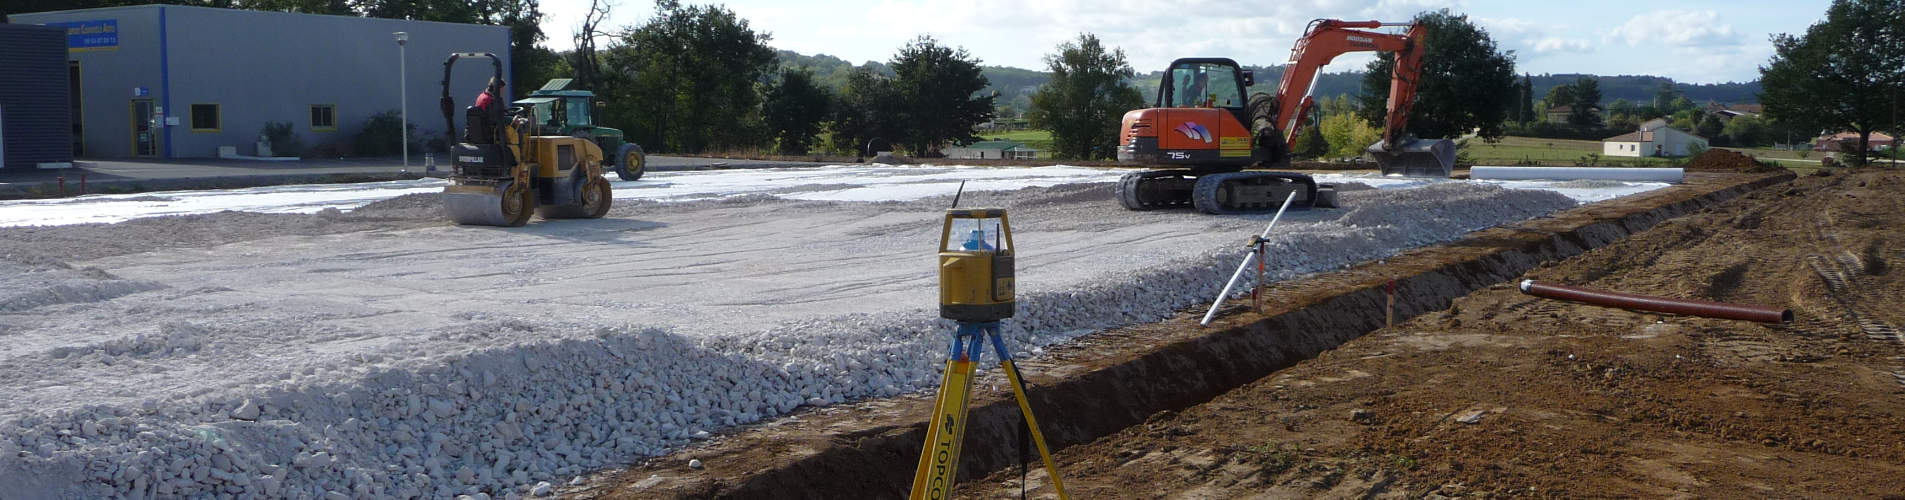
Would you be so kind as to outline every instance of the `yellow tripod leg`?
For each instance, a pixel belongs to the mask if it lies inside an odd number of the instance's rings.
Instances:
[[[969,361],[952,360],[948,363],[925,441],[911,489],[910,499],[950,499],[965,430],[974,362]]]
[[[1064,490],[1059,471],[1049,452],[1031,408],[1018,370],[1011,360],[1007,359],[1001,363],[1009,379],[1014,395],[1023,414],[1031,436],[1040,455],[1058,497],[1062,500],[1070,499]]]

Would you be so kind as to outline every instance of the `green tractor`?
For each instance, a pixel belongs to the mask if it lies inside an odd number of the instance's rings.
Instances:
[[[533,118],[545,133],[587,138],[596,143],[605,154],[604,165],[611,166],[623,181],[639,180],[645,170],[645,154],[639,145],[625,141],[623,132],[618,129],[595,125],[591,111],[601,104],[591,91],[570,89],[573,79],[560,78],[551,80],[539,89],[532,92],[529,97],[514,102],[515,106],[531,111]]]

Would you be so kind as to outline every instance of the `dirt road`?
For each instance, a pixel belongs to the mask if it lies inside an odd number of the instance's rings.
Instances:
[[[1880,497],[1905,493],[1905,339],[1896,328],[1905,324],[1905,275],[1893,268],[1905,261],[1898,244],[1905,241],[1905,173],[1866,171],[1797,179],[1790,187],[1769,188],[1525,275],[1531,279],[1641,293],[1792,307],[1798,319],[1784,326],[1623,311],[1534,298],[1505,285],[1471,294],[1449,308],[1374,333],[1192,408],[1153,416],[1143,424],[1057,455],[1073,498],[1448,497]],[[987,498],[1017,497],[1022,489],[1017,469],[970,484],[965,493]],[[1052,497],[1036,467],[1025,485],[1036,498]]]

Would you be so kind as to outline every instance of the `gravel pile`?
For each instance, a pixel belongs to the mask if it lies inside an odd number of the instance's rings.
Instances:
[[[802,301],[831,297],[866,302],[865,313],[818,312],[745,329],[747,317],[707,318],[728,328],[717,336],[655,318],[468,310],[440,323],[413,322],[404,312],[335,304],[331,296],[307,293],[271,297],[285,302],[310,301],[298,315],[250,313],[227,297],[247,290],[143,281],[30,256],[12,256],[0,270],[0,335],[18,346],[52,345],[53,321],[108,306],[125,321],[94,313],[87,327],[121,333],[52,348],[4,347],[10,367],[0,368],[0,395],[33,404],[0,411],[0,484],[24,485],[0,491],[5,498],[236,496],[283,498],[389,498],[528,495],[552,481],[647,456],[808,405],[826,405],[931,388],[953,325],[926,308],[931,292],[888,292],[873,283],[827,290],[799,288],[760,312],[798,310]],[[1035,357],[1045,347],[1105,328],[1161,320],[1215,295],[1241,255],[1242,243],[1270,218],[1122,212],[1109,201],[1106,185],[968,193],[961,206],[1010,206],[1022,246],[1018,316],[1006,323],[1008,342]],[[1547,214],[1576,204],[1560,194],[1448,181],[1414,189],[1343,192],[1346,209],[1293,214],[1271,239],[1270,279],[1281,280],[1343,267],[1458,237],[1466,232]],[[842,242],[757,241],[800,249],[823,245],[842,259],[873,262],[832,274],[871,273],[874,266],[902,265],[938,236],[935,215],[946,199],[877,203],[799,202],[753,195],[691,204],[618,206],[616,214],[656,219],[624,230],[651,233],[697,220],[708,210],[759,210],[756,214],[863,210],[862,225],[840,229]],[[229,250],[239,256],[284,252],[317,275],[348,272],[316,252],[347,241],[264,238]],[[529,232],[460,232],[445,246],[477,247],[475,238],[542,236],[555,246],[585,246],[599,236],[566,224]],[[403,215],[351,227],[389,229],[428,226],[429,197],[420,196],[367,207],[365,218],[384,210]],[[263,349],[293,337],[352,347],[329,353]],[[1065,255],[1033,256],[1064,245],[1024,243],[1047,231],[1072,235]],[[519,271],[496,286],[533,286],[547,278]],[[47,388],[68,385],[85,400],[46,399]],[[357,261],[417,257],[396,250],[389,255],[347,254]],[[324,235],[338,220],[302,226]],[[85,388],[110,375],[118,388]],[[251,373],[223,372],[234,362],[257,369]],[[919,270],[910,282],[931,284],[930,271]],[[1137,231],[1130,226],[1150,223],[1169,231]],[[700,286],[730,286],[716,277]]]

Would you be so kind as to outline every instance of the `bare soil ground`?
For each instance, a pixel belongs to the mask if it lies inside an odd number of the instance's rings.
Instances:
[[[1504,284],[1458,299],[1452,308],[1385,328],[1192,408],[1153,416],[1145,423],[1056,455],[1070,494],[1074,498],[1493,497],[1892,497],[1905,493],[1905,335],[1905,275],[1895,269],[1905,258],[1897,243],[1905,241],[1905,173],[1869,170],[1801,177],[1789,186],[1768,188],[1528,274],[1524,278],[1621,291],[1790,307],[1798,318],[1791,324],[1773,325],[1627,311],[1535,298]],[[1025,486],[1035,498],[1054,496],[1036,465],[1022,485],[1018,469],[962,485],[962,496],[1016,497]]]

